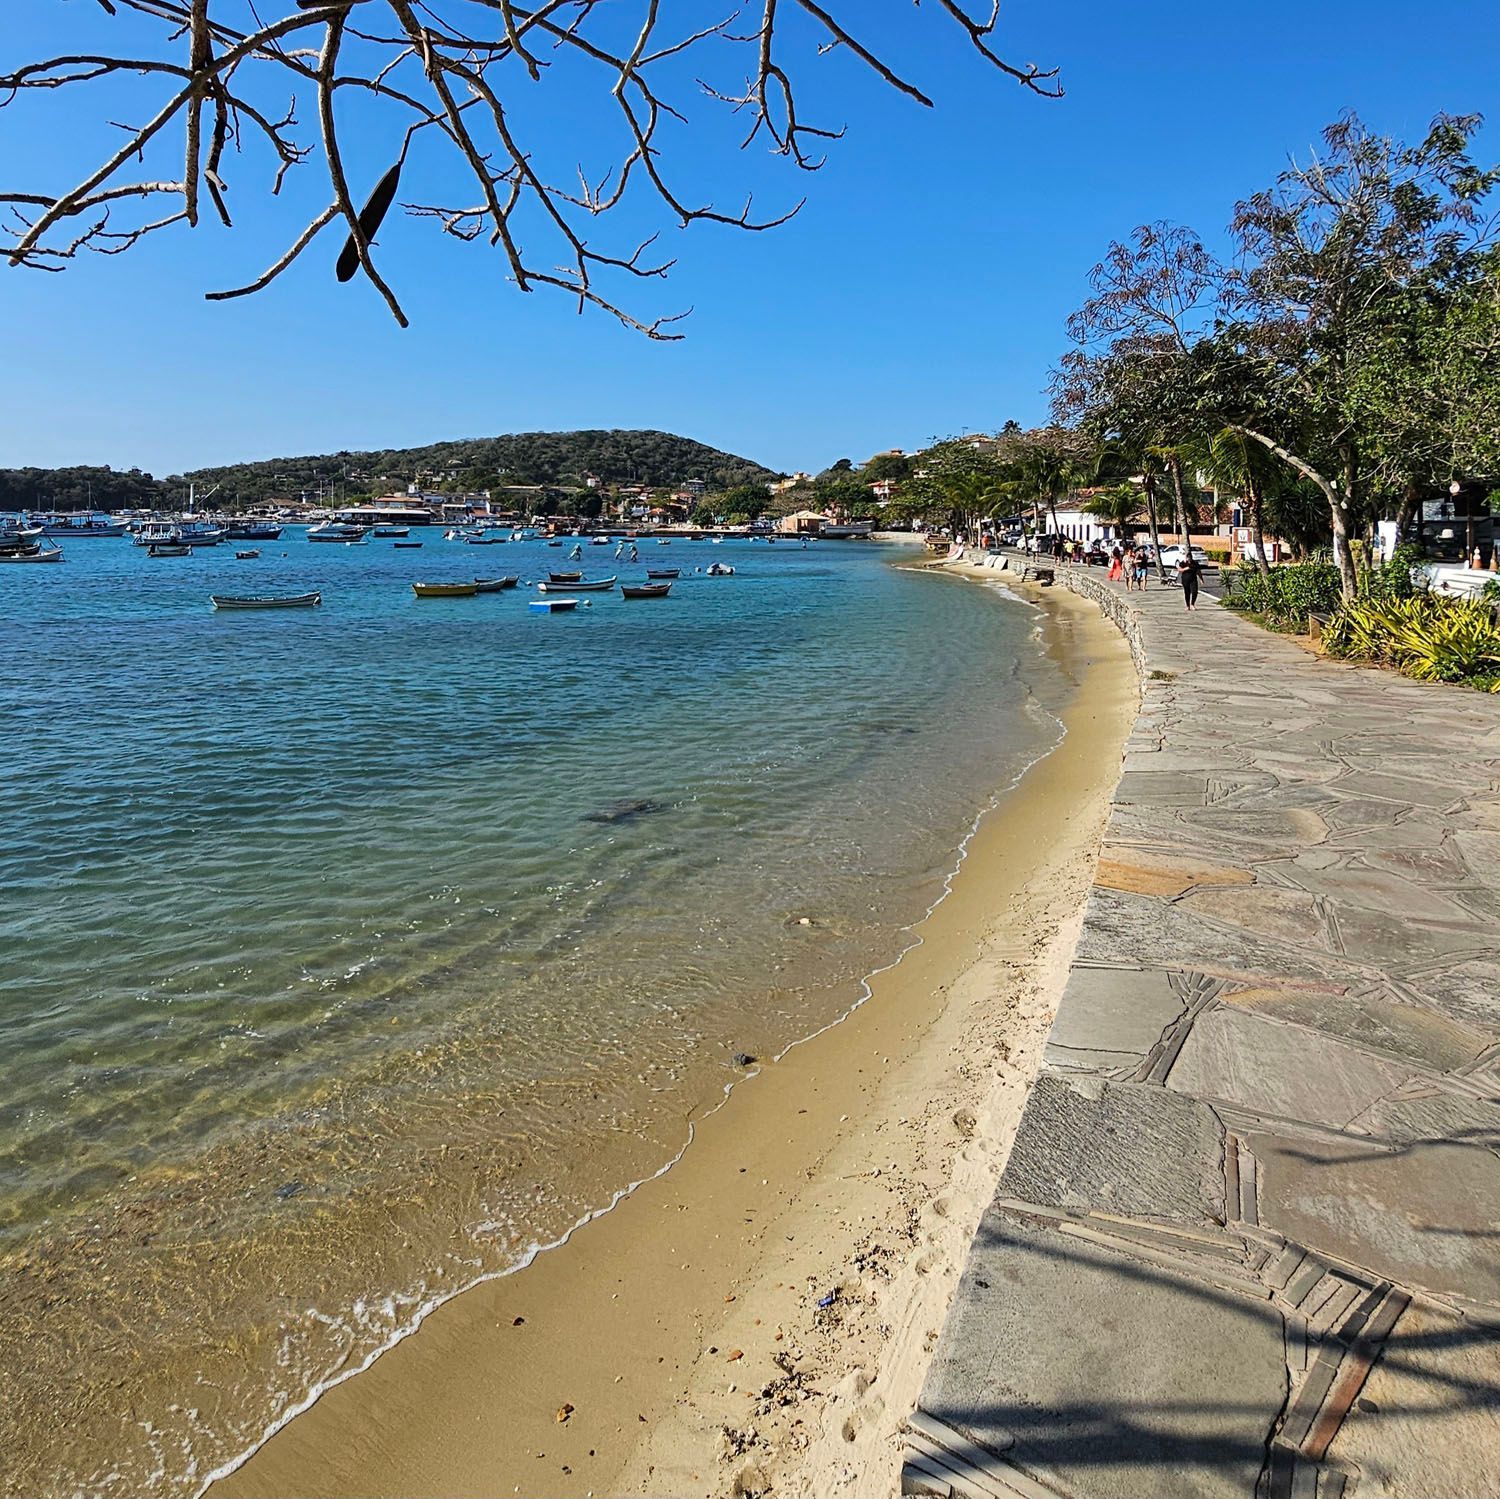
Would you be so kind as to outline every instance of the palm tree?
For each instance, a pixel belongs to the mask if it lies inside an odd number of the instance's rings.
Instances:
[[[977,519],[990,513],[998,501],[1004,497],[1004,486],[993,475],[977,472],[945,474],[938,479],[939,488],[952,507],[955,529],[968,533]]]
[[[1102,522],[1115,528],[1120,539],[1124,539],[1125,527],[1129,525],[1142,508],[1143,495],[1132,483],[1124,483],[1095,493],[1081,505],[1082,509]]]
[[[1284,473],[1277,459],[1262,446],[1250,439],[1239,428],[1227,427],[1212,436],[1197,454],[1199,465],[1214,486],[1244,495],[1248,499],[1257,568],[1263,576],[1269,578],[1269,568],[1265,555],[1263,527],[1264,502],[1268,491],[1274,491],[1279,485]]]

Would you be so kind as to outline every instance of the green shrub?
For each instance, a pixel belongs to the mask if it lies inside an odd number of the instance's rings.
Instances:
[[[1331,655],[1386,664],[1418,680],[1467,683],[1489,691],[1500,691],[1500,628],[1493,607],[1481,601],[1436,597],[1418,592],[1409,597],[1384,600],[1365,599],[1339,607],[1324,635],[1324,647]]]
[[[1275,629],[1305,631],[1312,612],[1331,612],[1340,605],[1341,585],[1338,570],[1331,562],[1311,561],[1274,567],[1265,578],[1254,565],[1242,564],[1232,570],[1228,601],[1232,607],[1263,616]]]

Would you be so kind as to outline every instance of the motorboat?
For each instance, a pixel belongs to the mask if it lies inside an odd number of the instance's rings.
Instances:
[[[580,602],[577,598],[565,597],[557,597],[528,601],[529,610],[537,612],[559,612],[572,610],[577,608]]]
[[[397,540],[394,544],[394,549],[420,549],[423,544],[421,540]]]
[[[422,598],[469,597],[479,592],[478,583],[471,581],[464,583],[415,583],[411,585],[416,596]]]
[[[153,558],[190,556],[192,551],[191,547],[175,541],[169,542],[158,542],[150,544],[147,550],[147,556]]]
[[[161,520],[148,520],[138,524],[131,537],[133,545],[147,547],[179,544],[179,529],[176,522]]]
[[[260,549],[248,549],[244,550],[237,550],[235,553],[236,560],[249,560],[258,559],[261,554]]]
[[[356,542],[364,540],[367,534],[367,528],[348,522],[329,521],[309,528],[306,539],[310,542]]]
[[[540,582],[536,585],[543,593],[563,590],[584,591],[610,591],[615,587],[616,577],[612,576],[606,579],[587,581],[579,579],[568,582]]]
[[[28,544],[36,541],[44,535],[44,528],[40,525],[26,525],[19,522],[0,522],[0,548],[20,544]]]
[[[621,585],[622,596],[626,599],[662,598],[669,595],[673,583],[669,582],[651,583],[636,585]]]
[[[590,545],[603,545],[608,546],[611,542],[611,538],[606,535],[597,535],[591,538]]]
[[[476,579],[475,584],[477,593],[485,593],[496,592],[514,588],[518,585],[519,579],[518,575],[506,575],[501,577],[490,579]]]
[[[225,529],[212,522],[200,519],[184,519],[177,527],[177,541],[191,547],[205,547],[218,545],[226,535]]]
[[[473,545],[481,545],[504,544],[506,537],[484,533],[478,534],[465,534],[463,538],[466,543]]]
[[[223,528],[224,538],[230,540],[273,542],[280,539],[284,529],[279,523],[269,520],[247,520],[231,522]]]
[[[647,579],[677,579],[680,575],[680,568],[676,567],[668,568],[651,568],[647,567]]]
[[[722,564],[714,562],[706,570],[706,576],[729,576],[734,574],[735,570],[732,565]]]
[[[378,523],[373,526],[371,534],[377,538],[404,538],[409,536],[410,526],[387,523]]]
[[[307,608],[318,606],[321,602],[321,592],[313,592],[299,595],[237,596],[210,595],[214,610],[237,610]]]

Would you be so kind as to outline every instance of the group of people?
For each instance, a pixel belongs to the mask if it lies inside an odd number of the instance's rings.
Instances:
[[[1127,591],[1145,591],[1152,556],[1144,544],[1129,546],[1116,543],[1112,550],[1108,577],[1115,581],[1123,580]],[[1189,547],[1182,551],[1175,570],[1184,595],[1185,607],[1190,611],[1196,611],[1203,571],[1202,566]]]

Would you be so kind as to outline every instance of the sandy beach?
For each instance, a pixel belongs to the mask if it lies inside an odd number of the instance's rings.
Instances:
[[[912,1406],[975,1226],[1003,1163],[1061,986],[1137,695],[1125,643],[1092,606],[1062,590],[1036,596],[1048,653],[1077,689],[1064,713],[1067,735],[981,822],[947,897],[917,930],[922,943],[871,982],[872,997],[843,1022],[771,1060],[703,1121],[680,1161],[525,1270],[463,1293],[360,1375],[336,1386],[210,1491],[217,1498],[276,1495],[878,1494],[896,1492],[900,1423]]]

